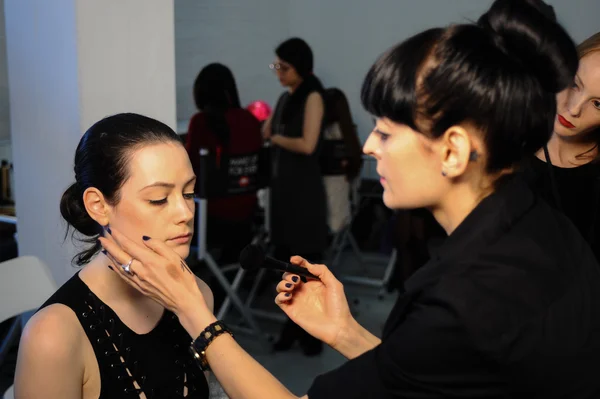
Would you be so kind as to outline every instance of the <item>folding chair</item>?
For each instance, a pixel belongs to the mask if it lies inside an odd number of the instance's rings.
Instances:
[[[334,237],[328,253],[327,259],[332,270],[336,271],[339,266],[341,256],[349,244],[355,257],[362,269],[366,270],[366,263],[382,263],[387,266],[381,279],[376,279],[363,276],[357,276],[340,273],[340,280],[347,283],[379,288],[379,297],[383,295],[393,271],[396,259],[396,250],[392,251],[391,257],[376,255],[366,255],[360,248],[352,232],[352,225],[358,213],[368,205],[371,200],[375,199],[379,200],[383,194],[378,182],[373,183],[373,179],[360,179],[352,186],[351,193],[352,210],[350,220]],[[330,140],[329,146],[324,146],[324,159],[328,160],[322,165],[323,175],[338,175],[343,173],[342,162],[344,153],[342,149],[343,143],[338,140]],[[373,158],[364,156],[363,160],[367,170],[363,174],[372,174]]]
[[[248,305],[241,300],[237,291],[246,273],[238,264],[219,266],[207,248],[207,203],[208,199],[256,193],[259,189],[265,186],[269,176],[267,171],[269,167],[268,147],[264,146],[260,151],[236,155],[220,156],[211,153],[206,149],[200,149],[200,172],[198,190],[195,201],[198,205],[197,244],[197,259],[205,263],[226,293],[226,300],[216,314],[217,318],[222,319],[231,304],[237,309],[247,326],[236,326],[240,330],[245,330],[261,338],[264,337]],[[232,284],[227,278],[224,273],[238,269]],[[264,233],[260,233],[254,241],[264,240]]]
[[[252,241],[252,244],[262,246],[267,254],[271,252],[273,248],[270,244],[270,190],[269,185],[271,174],[270,144],[266,142],[263,147],[259,156],[259,167],[257,191],[260,189],[263,195],[264,209],[264,219],[263,226],[259,228]],[[260,286],[264,278],[266,271],[260,268],[254,277],[252,286],[244,303],[245,308],[253,316],[278,322],[284,322],[287,318],[280,312],[273,312],[267,311],[253,307]],[[227,270],[238,269],[236,274],[231,284],[231,288],[236,294],[245,278],[247,277],[247,272],[238,264],[226,266]],[[238,300],[231,296],[227,296],[217,313],[217,318],[222,319],[227,315],[232,305],[240,307],[234,303]]]

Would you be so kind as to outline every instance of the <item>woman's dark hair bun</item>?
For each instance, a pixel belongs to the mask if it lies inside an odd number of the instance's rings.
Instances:
[[[552,7],[540,0],[497,0],[485,14],[480,17],[478,24],[485,29],[492,35],[497,46],[537,77],[543,88],[550,92],[557,93],[572,84],[574,76],[578,67],[578,59],[575,45],[569,35],[556,21],[556,16]]]
[[[68,224],[74,230],[67,229],[65,239],[71,230],[73,235],[77,232],[84,236],[79,238],[79,241],[92,245],[91,247],[75,255],[72,261],[78,265],[83,265],[89,262],[100,249],[100,246],[97,241],[97,237],[101,232],[101,226],[89,216],[85,208],[83,201],[83,192],[79,185],[76,181],[63,193],[60,203],[60,211],[62,216]]]
[[[65,221],[81,234],[90,237],[98,235],[100,232],[100,225],[90,217],[85,208],[83,201],[83,193],[77,183],[73,183],[63,194],[60,203],[60,212]]]

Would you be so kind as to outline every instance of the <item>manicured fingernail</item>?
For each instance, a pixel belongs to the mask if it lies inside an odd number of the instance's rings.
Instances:
[[[144,241],[146,241],[150,240],[150,237],[146,236],[144,236],[142,237]]]
[[[291,288],[292,286],[292,284],[291,283],[287,283],[285,284],[286,288]]]
[[[112,271],[114,272],[114,268],[113,270],[112,266],[109,265],[108,268]]]
[[[107,227],[106,229],[108,233],[112,235],[112,231],[111,231],[110,227]]]
[[[105,255],[107,255],[107,251],[105,250],[100,251]]]
[[[297,283],[298,281],[298,277],[297,276],[293,276],[292,279],[294,283]]]
[[[291,292],[290,294],[289,292],[285,294],[286,297],[290,297],[291,296]]]

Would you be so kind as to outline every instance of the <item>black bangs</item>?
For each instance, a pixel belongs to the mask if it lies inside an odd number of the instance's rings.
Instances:
[[[423,32],[414,36],[389,50],[380,57],[370,69],[366,76],[361,89],[361,99],[363,107],[372,115],[379,118],[385,117],[396,123],[404,124],[418,131],[415,121],[417,103],[416,94],[418,75],[432,48],[437,42],[445,30],[440,28],[435,28]]]

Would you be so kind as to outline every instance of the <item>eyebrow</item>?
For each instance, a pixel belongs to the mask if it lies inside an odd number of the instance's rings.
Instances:
[[[154,188],[158,187],[171,189],[175,188],[175,184],[172,183],[162,182],[159,181],[146,186],[139,190],[141,191],[145,190],[149,188]],[[198,177],[194,176],[186,182],[184,186],[186,186],[190,184]]]
[[[389,135],[390,134],[383,131],[378,128],[374,128],[374,131],[379,134],[385,135]]]

